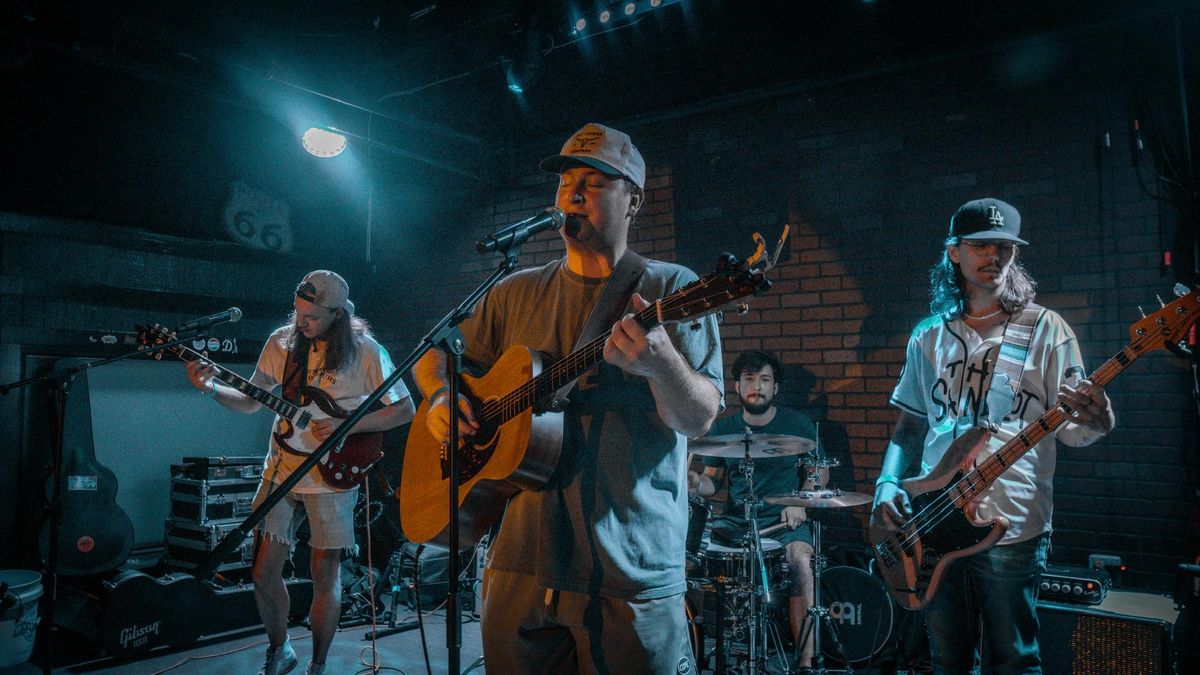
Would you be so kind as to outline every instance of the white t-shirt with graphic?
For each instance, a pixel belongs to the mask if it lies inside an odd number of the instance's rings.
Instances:
[[[934,469],[954,439],[976,425],[986,425],[987,406],[985,401],[1003,336],[985,340],[959,318],[948,322],[937,316],[921,321],[909,339],[905,365],[890,402],[902,410],[925,418],[930,423],[922,457],[922,476]],[[1003,417],[998,434],[976,459],[977,465],[1027,425],[1037,419],[1055,402],[1060,383],[1076,384],[1084,375],[1082,360],[1074,332],[1057,313],[1045,309],[1035,324],[1020,385],[1011,410]],[[1027,452],[995,481],[982,498],[977,512],[982,519],[1004,515],[1011,524],[1001,543],[1009,544],[1027,540],[1051,530],[1053,487],[1052,482],[1056,461],[1056,436],[1049,435]]]
[[[323,346],[309,354],[306,383],[323,391],[344,411],[351,412],[393,373],[395,369],[387,350],[371,337],[367,337],[359,347],[357,360],[333,373],[324,368],[325,354]],[[275,435],[290,436],[285,442],[294,450],[310,454],[320,444],[309,431],[291,429],[291,423],[276,415],[263,472],[264,479],[277,484],[286,479],[307,457],[280,450]],[[283,380],[288,353],[284,340],[286,326],[275,331],[266,342],[260,355],[252,381],[269,392],[279,386]],[[340,491],[325,484],[320,478],[317,467],[313,468],[291,491],[299,493],[327,493]],[[403,381],[399,380],[380,400],[387,406],[408,398],[409,393]],[[311,404],[308,408],[317,417],[329,417]]]

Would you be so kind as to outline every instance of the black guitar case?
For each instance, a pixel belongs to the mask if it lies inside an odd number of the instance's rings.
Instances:
[[[126,561],[133,545],[134,534],[131,519],[116,502],[118,483],[114,473],[96,460],[93,443],[90,400],[86,370],[75,375],[68,393],[63,434],[63,461],[60,491],[60,523],[58,537],[58,573],[69,576],[98,574],[113,570]],[[50,520],[47,516],[39,533],[39,545],[42,561],[47,562],[50,537]],[[46,481],[45,498],[49,504],[54,496],[54,473]],[[80,364],[79,359],[64,359],[55,363],[54,369],[68,368]]]

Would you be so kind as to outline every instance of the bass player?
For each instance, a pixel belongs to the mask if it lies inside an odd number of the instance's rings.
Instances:
[[[340,559],[343,552],[354,551],[353,511],[358,495],[357,487],[341,491],[325,483],[314,469],[274,506],[257,528],[260,538],[253,569],[255,599],[270,642],[260,675],[281,675],[294,669],[299,661],[286,633],[290,601],[281,573],[295,546],[297,529],[307,515],[311,530],[311,570],[314,594],[310,611],[314,650],[305,675],[321,674],[341,613]],[[320,270],[307,274],[294,292],[294,311],[288,324],[275,330],[266,341],[250,383],[266,391],[282,386],[284,398],[295,402],[300,387],[314,387],[345,412],[351,412],[395,370],[386,349],[373,339],[367,322],[355,315],[346,280],[332,271]],[[294,428],[289,420],[276,416],[255,508],[274,486],[285,480],[340,423],[339,417],[314,418],[305,430]],[[251,414],[261,407],[257,400],[218,380],[218,369],[204,360],[189,361],[188,377],[196,388],[230,410]],[[404,383],[400,381],[380,400],[387,405],[366,415],[354,428],[355,432],[381,432],[410,422],[415,410]]]
[[[1028,243],[1020,238],[1020,215],[1014,207],[997,199],[978,199],[962,205],[953,216],[941,261],[931,271],[931,316],[917,325],[909,339],[905,366],[890,401],[901,413],[883,461],[875,492],[872,526],[894,531],[913,515],[909,496],[900,486],[900,478],[919,456],[921,474],[930,474],[946,454],[951,442],[972,427],[987,426],[1006,441],[1059,400],[1075,412],[1070,421],[1025,454],[997,479],[976,506],[979,519],[1006,518],[1010,526],[997,545],[952,561],[926,610],[935,673],[977,673],[980,639],[985,639],[992,673],[1041,673],[1037,639],[1036,594],[1049,549],[1056,439],[1075,447],[1088,446],[1115,428],[1115,415],[1104,389],[1085,379],[1079,344],[1072,330],[1057,313],[1034,305],[1034,282],[1017,260],[1019,247]],[[1010,348],[1021,341],[1009,324],[1020,325],[1026,316],[1025,354]],[[998,360],[1014,363],[1012,379]]]
[[[686,437],[704,435],[720,408],[723,388],[721,354],[716,321],[710,314],[693,325],[658,326],[648,331],[631,314],[698,277],[682,266],[640,258],[627,249],[628,232],[645,198],[646,163],[626,133],[597,124],[587,124],[567,140],[560,153],[540,162],[541,169],[559,174],[556,204],[568,217],[560,231],[566,257],[536,268],[522,270],[502,280],[461,325],[468,360],[486,370],[510,347],[524,345],[557,361],[572,352],[595,306],[611,304],[614,311],[597,312],[602,321],[596,336],[613,327],[603,346],[604,362],[580,378],[565,407],[561,459],[545,490],[518,492],[509,502],[487,557],[482,590],[482,629],[484,656],[489,672],[693,672],[684,604],[687,512]],[[425,422],[434,438],[444,442],[450,437],[445,354],[431,350],[414,368],[415,381],[431,405]],[[470,437],[480,427],[467,395],[460,394],[461,435]],[[604,301],[607,284],[618,290],[615,303]]]

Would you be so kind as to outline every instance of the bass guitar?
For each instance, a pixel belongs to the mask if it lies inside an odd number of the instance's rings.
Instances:
[[[506,350],[482,378],[462,377],[460,392],[471,401],[480,430],[460,444],[456,458],[459,487],[459,550],[471,547],[490,527],[508,498],[517,492],[541,489],[552,475],[560,456],[562,436],[562,412],[542,409],[558,390],[577,379],[603,360],[603,348],[611,331],[595,338],[543,371],[540,354],[520,345]],[[423,401],[417,411],[408,436],[398,494],[401,526],[407,539],[450,549],[448,511],[450,483],[448,449],[431,435],[426,424],[430,401]],[[759,237],[759,250],[743,264],[727,253],[716,272],[688,284],[636,314],[637,321],[648,330],[664,323],[691,321],[720,309],[723,305],[752,294],[763,293],[771,284],[764,276],[771,263],[761,265],[763,244]]]
[[[275,444],[284,451],[300,455],[311,454],[321,443],[309,428],[312,421],[326,418],[345,419],[354,411],[346,411],[322,389],[305,385],[298,388],[298,402],[290,402],[259,387],[236,373],[214,363],[218,380],[260,403],[277,414],[281,421],[277,430],[271,433]],[[335,488],[345,490],[353,487],[361,482],[370,468],[383,457],[383,432],[350,433],[341,445],[332,449],[316,466],[324,482]],[[137,325],[139,345],[146,346],[163,344],[175,340],[174,332],[156,324],[148,327]],[[202,359],[208,360],[205,355],[183,345],[175,345],[164,348],[186,362]],[[372,410],[383,408],[382,404],[377,404]],[[162,352],[156,352],[155,359],[159,358]]]
[[[873,523],[868,532],[875,559],[888,589],[899,605],[912,611],[925,607],[938,591],[946,570],[954,560],[988,549],[1001,539],[1008,527],[1007,519],[1000,517],[984,522],[977,517],[977,500],[997,478],[1030,449],[1073,417],[1071,409],[1060,401],[981,462],[975,460],[993,437],[982,427],[969,430],[953,442],[939,463],[928,475],[902,480],[899,486],[909,495],[914,515],[897,530],[889,530]],[[1130,326],[1131,342],[1090,375],[1089,380],[1103,387],[1143,354],[1163,347],[1178,353],[1177,344],[1200,315],[1200,302],[1197,291],[1187,292],[1186,286],[1178,285],[1179,298]]]

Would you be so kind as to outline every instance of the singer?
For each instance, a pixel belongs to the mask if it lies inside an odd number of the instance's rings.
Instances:
[[[316,470],[311,472],[267,514],[256,530],[260,540],[253,570],[255,599],[270,642],[260,675],[277,675],[291,671],[299,660],[287,636],[288,594],[282,577],[283,567],[295,545],[297,528],[308,516],[311,529],[311,569],[315,590],[310,611],[314,647],[306,674],[321,674],[341,613],[340,561],[342,552],[354,549],[353,514],[359,488],[341,491],[325,484]],[[250,382],[266,392],[281,386],[283,398],[296,403],[299,388],[309,386],[310,396],[327,396],[327,403],[351,412],[395,370],[387,351],[373,339],[368,324],[355,314],[347,282],[335,272],[320,270],[307,274],[294,292],[294,310],[288,324],[276,329],[267,340]],[[293,427],[289,421],[277,415],[255,506],[264,498],[270,488],[281,482],[341,423],[339,417],[315,417],[304,431]],[[199,360],[188,363],[188,377],[196,388],[230,410],[251,414],[261,407],[254,398],[218,382],[213,364]],[[411,421],[415,409],[402,380],[381,399],[387,406],[363,417],[355,432],[383,431]]]
[[[502,280],[462,324],[467,359],[487,369],[509,348],[522,345],[561,360],[583,342],[612,330],[604,345],[604,362],[580,378],[571,391],[564,415],[562,458],[555,478],[543,491],[519,493],[510,500],[498,533],[490,548],[482,588],[483,651],[489,672],[695,672],[689,645],[683,595],[687,515],[686,436],[703,435],[717,415],[724,389],[718,330],[713,315],[701,319],[699,331],[677,326],[644,329],[631,314],[698,277],[680,265],[643,259],[627,247],[628,232],[644,202],[645,162],[627,134],[598,124],[587,124],[567,140],[560,153],[542,161],[541,169],[560,175],[555,205],[568,216],[560,232],[566,256],[539,268],[522,270]],[[425,422],[434,439],[445,441],[450,434],[445,354],[430,350],[413,370],[416,383],[431,404]],[[460,433],[467,437],[478,431],[475,414],[465,396],[455,403],[463,413]]]

